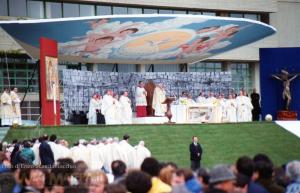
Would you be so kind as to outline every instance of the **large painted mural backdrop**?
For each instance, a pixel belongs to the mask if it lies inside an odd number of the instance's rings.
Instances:
[[[201,90],[206,93],[210,92],[227,94],[231,89],[231,82],[232,80],[230,72],[187,72],[183,73],[179,72],[169,73],[164,72],[134,73],[98,72],[71,70],[64,69],[63,72],[64,112],[67,120],[73,111],[88,111],[89,101],[93,94],[97,93],[100,94],[104,94],[106,89],[112,89],[119,94],[123,91],[129,91],[129,97],[131,98],[133,105],[135,104],[134,93],[139,81],[142,80],[146,82],[151,80],[155,83],[162,83],[165,85],[168,96],[179,96],[182,91],[187,91],[196,98]]]
[[[64,19],[39,20],[12,22],[1,22],[0,26],[15,39],[23,45],[31,55],[36,55],[34,48],[39,48],[39,38],[44,37],[56,40],[59,44],[59,55],[62,57],[69,57],[81,61],[97,61],[101,60],[109,62],[110,60],[126,63],[125,61],[144,62],[146,61],[160,63],[164,63],[194,62],[253,42],[275,33],[275,29],[268,25],[253,20],[194,15],[135,15],[131,16],[113,16],[91,17],[87,19],[78,18]]]

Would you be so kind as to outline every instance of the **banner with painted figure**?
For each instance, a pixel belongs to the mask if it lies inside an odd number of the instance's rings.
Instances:
[[[258,21],[240,18],[231,18],[197,15],[115,15],[111,16],[99,16],[79,18],[71,18],[17,21],[8,21],[0,22],[0,26],[27,50],[30,55],[38,57],[39,37],[46,37],[58,41],[59,49],[59,56],[61,60],[84,62],[111,63],[134,63],[167,64],[190,63],[205,59],[211,56],[225,52],[259,40],[275,33],[276,31],[273,27]]]
[[[46,70],[46,85],[47,91],[46,89],[47,95],[47,100],[58,100],[59,102],[60,91],[59,93],[59,88],[58,69],[58,59],[56,58],[46,56],[45,58]]]

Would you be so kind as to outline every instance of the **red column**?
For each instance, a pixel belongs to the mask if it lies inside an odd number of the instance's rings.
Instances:
[[[57,42],[53,40],[45,38],[40,38],[40,89],[41,111],[41,123],[43,126],[47,126],[60,125],[60,104],[58,99],[56,102],[56,117],[54,114],[54,100],[47,100],[47,94],[46,73],[46,66],[45,59],[46,57],[50,57],[57,58],[58,54]],[[59,95],[55,97],[59,99]]]

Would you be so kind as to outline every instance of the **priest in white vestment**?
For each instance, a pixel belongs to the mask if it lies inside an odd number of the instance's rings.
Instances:
[[[136,117],[143,117],[147,116],[147,112],[146,110],[147,104],[146,95],[147,97],[147,92],[144,87],[145,86],[143,81],[139,81],[139,84],[137,88],[136,89],[135,95],[136,109]]]
[[[102,102],[101,111],[105,118],[105,121],[107,125],[115,124],[118,122],[115,120],[116,114],[116,109],[114,105],[115,103],[115,99],[113,97],[113,92],[112,90],[108,90],[106,94],[104,96]]]
[[[119,95],[115,94],[114,95],[114,101],[113,106],[115,113],[115,117],[114,115],[115,123],[113,124],[121,124],[122,116],[122,107],[119,101]]]
[[[232,94],[229,94],[228,99],[227,101],[226,99],[226,105],[225,103],[226,109],[226,121],[229,122],[237,122],[237,104],[236,99],[234,99]]]
[[[204,93],[205,92],[200,92],[199,96],[196,98],[196,103],[203,105],[206,104],[206,99]]]
[[[21,100],[17,93],[18,91],[17,87],[16,89],[15,87],[11,92],[10,94],[12,102],[13,114],[13,120],[14,124],[15,122],[19,124],[20,125],[22,125],[21,115],[21,111],[20,106]]]
[[[132,114],[131,101],[128,97],[128,93],[126,90],[122,95],[119,100],[121,107],[122,116],[121,117],[121,123],[124,124],[132,124]]]
[[[99,108],[99,100],[97,100],[97,96],[98,95],[94,94],[90,101],[89,107],[88,118],[88,123],[89,125],[93,125],[97,124],[97,116],[96,109]]]
[[[251,100],[247,97],[243,95],[243,91],[240,91],[240,95],[236,98],[237,104],[237,121],[240,122],[247,122],[252,120],[252,115],[251,111],[253,108],[252,103],[251,105]]]
[[[153,108],[155,112],[154,113],[155,116],[165,116],[166,110],[167,112],[167,108],[166,104],[162,104],[166,99],[166,93],[162,83],[160,83],[155,87],[153,95],[152,108]]]
[[[101,153],[98,149],[97,144],[88,144],[87,147],[87,151],[88,149],[90,160],[89,158],[89,163],[87,163],[88,166],[90,170],[101,170],[101,167],[102,169],[104,163],[104,159]]]
[[[2,95],[1,96],[1,117],[2,125],[8,125],[8,126],[12,125],[13,115],[12,100],[8,89],[4,89],[4,91]]]
[[[88,150],[85,144],[86,143],[85,140],[79,140],[79,144],[76,146],[74,146],[71,148],[71,152],[72,158],[74,162],[80,161],[80,160],[85,162],[86,164],[90,163],[90,155]]]
[[[151,153],[148,148],[145,147],[145,145],[144,141],[140,141],[138,145],[134,147],[136,151],[136,157],[135,168],[140,168],[141,165],[145,158],[150,157],[151,157]]]
[[[130,169],[134,168],[136,164],[135,165],[136,157],[136,152],[133,146],[130,145],[128,141],[129,141],[129,137],[128,135],[124,135],[123,140],[119,143],[123,150],[127,155],[128,161],[126,164],[128,169]]]

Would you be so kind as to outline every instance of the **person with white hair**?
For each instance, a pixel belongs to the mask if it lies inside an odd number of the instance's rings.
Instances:
[[[286,167],[286,172],[287,178],[288,176],[292,183],[289,184],[286,190],[286,193],[299,193],[300,191],[300,161],[298,160],[294,160],[296,161],[289,162]]]
[[[157,84],[154,90],[153,96],[152,107],[154,110],[154,115],[157,116],[165,116],[166,110],[167,112],[167,108],[166,104],[162,104],[166,99],[166,92],[162,83],[158,83],[160,84]]]
[[[151,157],[151,153],[148,148],[145,147],[145,143],[144,141],[140,141],[139,144],[134,147],[136,152],[136,157],[135,168],[140,168],[140,167],[143,162],[145,158],[150,157]]]
[[[121,123],[124,124],[132,124],[132,114],[131,101],[128,97],[128,92],[126,91],[124,91],[119,100],[121,107],[122,116],[121,117]]]

